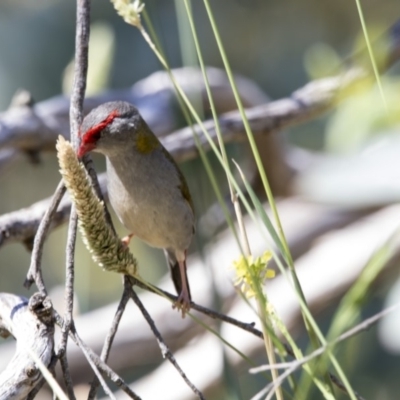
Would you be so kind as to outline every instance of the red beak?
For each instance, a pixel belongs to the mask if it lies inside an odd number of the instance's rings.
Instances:
[[[92,143],[86,143],[82,142],[79,147],[77,153],[78,158],[80,159],[85,155],[91,151],[95,148],[95,145]]]

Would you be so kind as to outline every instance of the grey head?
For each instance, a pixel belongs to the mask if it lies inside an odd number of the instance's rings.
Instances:
[[[119,152],[122,149],[129,147],[130,142],[133,145],[135,138],[135,134],[147,126],[136,108],[131,103],[120,101],[114,101],[105,103],[92,110],[84,119],[80,128],[81,142],[78,151],[78,158],[91,151],[96,151],[108,155]]]

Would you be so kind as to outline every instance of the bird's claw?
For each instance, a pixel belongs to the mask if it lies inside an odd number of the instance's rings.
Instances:
[[[182,318],[185,318],[186,313],[190,311],[191,306],[191,302],[189,298],[188,294],[182,291],[178,298],[173,305],[173,309],[178,309],[182,314]]]
[[[131,234],[130,234],[122,238],[121,241],[124,246],[128,247],[130,243],[130,241],[134,235],[133,233]]]

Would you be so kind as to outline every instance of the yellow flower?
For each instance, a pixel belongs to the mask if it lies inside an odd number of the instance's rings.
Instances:
[[[233,262],[233,267],[236,271],[236,278],[234,282],[234,285],[239,287],[245,295],[246,297],[250,298],[255,296],[255,283],[263,284],[266,279],[271,279],[275,277],[275,271],[267,267],[268,264],[272,257],[271,251],[267,251],[260,257],[258,257],[254,260],[253,256],[244,257],[242,254],[239,259]]]

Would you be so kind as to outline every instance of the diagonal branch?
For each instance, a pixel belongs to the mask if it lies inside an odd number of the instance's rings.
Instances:
[[[157,341],[161,351],[163,358],[167,358],[169,361],[175,368],[181,376],[185,382],[199,399],[204,400],[204,396],[188,378],[182,369],[177,362],[174,356],[169,348],[164,341],[153,320],[141,301],[135,291],[131,287],[130,294],[132,299],[141,312],[151,329]]]
[[[36,232],[39,232],[45,229],[43,219],[46,219],[46,229],[52,230],[63,224],[68,220],[71,208],[71,201],[67,196],[62,200],[59,198],[53,199],[58,203],[51,206],[53,200],[51,197],[35,203],[28,207],[20,210],[11,212],[0,216],[0,247],[15,242],[22,242],[29,246]],[[106,179],[105,174],[100,174],[99,181],[100,190],[107,196]],[[62,196],[65,191],[65,186],[61,183],[62,189]],[[50,206],[52,211],[52,218],[49,218]],[[61,193],[57,190],[57,194],[61,197]],[[49,216],[44,218],[45,214]]]
[[[288,97],[250,108],[246,109],[246,115],[252,132],[256,135],[265,135],[281,131],[288,127],[314,119],[327,111],[335,105],[360,82],[368,78],[368,74],[362,69],[354,68],[342,75],[334,77],[320,79],[309,83],[294,92]],[[208,141],[199,125],[194,125],[172,133],[163,139],[163,144],[167,149],[179,162],[197,158],[198,150],[193,138],[193,128],[196,133],[202,146],[206,149],[210,148]],[[232,111],[219,116],[220,129],[225,143],[238,142],[246,140],[246,136],[242,119],[238,111]],[[214,120],[209,120],[203,123],[212,141],[217,142],[217,135]]]
[[[98,355],[94,353],[92,349],[85,344],[79,336],[73,323],[70,330],[69,335],[73,340],[76,345],[82,350],[86,358],[102,384],[103,388],[110,397],[112,397],[111,391],[109,390],[102,377],[102,376],[106,376],[114,383],[124,391],[127,395],[136,400],[140,400],[140,397],[135,394],[129,387],[121,377],[117,374],[103,361],[102,361]],[[64,324],[64,322],[60,315],[54,310],[53,312],[55,320],[58,326],[62,327]],[[98,370],[101,374],[101,376],[97,374]]]
[[[273,368],[280,369],[286,369],[286,371],[281,374],[276,382],[272,382],[253,397],[254,400],[263,397],[267,394],[270,395],[274,393],[274,386],[278,385],[282,385],[283,381],[298,369],[315,358],[323,354],[327,349],[360,333],[363,331],[367,330],[373,325],[389,314],[399,309],[400,303],[394,305],[383,310],[368,318],[342,334],[333,341],[322,346],[303,358],[289,362],[272,365],[266,365],[259,367],[253,368],[249,371],[252,373],[257,373],[269,370]],[[347,393],[347,391],[342,382],[334,375],[330,373],[330,377],[334,384]],[[356,395],[358,399],[362,400],[362,397],[357,394]],[[267,398],[271,398],[268,395]]]
[[[256,136],[265,135],[299,123],[305,122],[317,117],[331,108],[349,94],[350,89],[370,77],[369,72],[360,68],[354,68],[338,76],[316,80],[305,85],[286,98],[253,107],[247,109],[247,115],[251,127]],[[58,97],[37,105],[32,111],[36,116],[35,124],[30,120],[31,116],[26,111],[14,108],[0,115],[0,148],[22,150],[54,149],[55,142],[59,134],[69,136],[64,125],[69,121],[65,111],[68,104],[66,99]],[[173,97],[171,85],[166,83],[167,79],[166,73],[159,72],[139,82],[130,90],[112,91],[88,100],[86,111],[105,101],[119,99],[137,103],[145,118],[157,134],[165,134],[175,125],[170,121],[173,108],[170,103]],[[28,240],[33,236],[37,223],[32,220],[25,224],[23,218],[30,218],[24,212],[20,217],[16,214],[0,217],[0,245],[13,240]],[[191,129],[185,128],[161,138],[163,144],[178,162],[197,157],[197,148],[194,142]],[[220,124],[225,143],[245,140],[245,134],[239,112],[233,111],[221,115]],[[189,69],[173,70],[179,82],[194,82],[194,87],[184,87],[185,91],[203,90],[198,70]],[[209,69],[209,74],[212,90],[218,93],[222,104],[228,102],[227,85],[221,77],[221,70]],[[266,99],[252,83],[240,77],[241,96],[248,98],[252,96],[257,98],[256,104]],[[393,47],[388,55],[384,68],[388,68],[400,58],[400,30],[396,30],[392,41]],[[215,126],[213,121],[206,121],[204,124],[212,139],[216,140]],[[208,142],[198,126],[194,126],[204,147],[209,148]],[[90,174],[94,175],[91,166],[87,166]],[[102,192],[94,185],[99,196]],[[156,113],[153,104],[158,104]],[[187,79],[189,74],[194,79]],[[252,104],[249,99],[246,104]]]
[[[130,297],[131,285],[127,276],[124,276],[124,288],[122,296],[115,315],[113,320],[109,331],[104,343],[100,358],[105,362],[107,361],[115,335],[116,335],[118,328],[120,322],[125,309]],[[95,398],[99,382],[97,378],[95,378],[92,383],[88,397],[88,400],[92,400]]]
[[[16,106],[0,114],[0,149],[13,149],[23,152],[30,150],[54,151],[54,144],[59,135],[69,138],[70,133],[69,124],[69,99],[63,96],[57,96],[28,107]],[[99,95],[85,99],[84,106],[85,114],[95,107],[107,101],[123,100],[135,104],[140,110],[142,115],[157,135],[163,136],[178,128],[177,122],[179,110],[173,88],[166,72],[161,71],[152,74],[148,77],[139,81],[130,88],[117,90],[110,90]],[[219,114],[234,108],[231,90],[225,74],[221,69],[207,67],[212,92],[216,98]],[[189,96],[201,97],[204,104],[204,109],[207,109],[207,99],[201,71],[195,68],[182,68],[173,70],[177,80]],[[239,91],[247,107],[267,102],[268,98],[251,80],[243,77],[237,76]]]
[[[224,314],[203,306],[199,305],[192,301],[191,304],[191,309],[195,310],[211,318],[225,322],[235,326],[248,332],[260,338],[263,338],[263,335],[261,331],[254,327],[255,323],[247,323],[243,322]],[[135,277],[130,277],[131,281],[134,282],[134,286],[136,286],[142,289],[164,297],[169,298],[173,302],[177,302],[178,296],[172,294],[160,288],[153,285],[155,291],[149,286],[134,278]]]
[[[355,67],[342,74],[313,81],[300,88],[287,97],[261,106],[254,106],[254,101],[245,101],[250,127],[255,134],[268,134],[290,126],[311,120],[327,111],[351,93],[351,89],[372,76],[370,71],[361,67]],[[68,136],[66,108],[67,100],[61,97],[56,97],[28,109],[24,107],[16,107],[0,115],[0,149],[13,149],[23,151],[54,150],[54,145],[58,135]],[[138,83],[130,90],[110,91],[99,96],[88,99],[85,112],[104,102],[117,99],[129,101],[136,104],[155,133],[162,136],[176,129],[176,124],[170,122],[176,105],[170,82],[166,85],[167,73],[159,72]],[[246,137],[240,115],[237,111],[223,114],[225,103],[232,102],[229,83],[216,73],[215,69],[210,68],[206,71],[210,79],[212,93],[217,92],[221,103],[219,107],[221,132],[226,143],[233,141],[243,141]],[[191,130],[185,128],[165,139],[164,144],[169,152],[179,161],[198,157]],[[204,91],[204,84],[199,81],[200,71],[192,69],[172,70],[177,81],[182,85],[185,92]],[[382,65],[381,73],[400,59],[400,29],[393,29],[391,36],[391,47]],[[247,80],[238,77],[238,83],[240,95],[246,99],[252,96],[257,98],[256,104],[266,103],[266,97]],[[214,121],[209,120],[204,123],[213,140],[216,140]],[[199,128],[195,126],[202,143],[206,143],[205,137]],[[187,79],[190,73],[191,78]]]
[[[43,218],[39,217],[40,223],[34,239],[34,243],[31,258],[31,262],[24,285],[25,287],[30,288],[34,281],[42,294],[47,294],[47,291],[45,287],[41,269],[41,262],[44,243],[45,240],[57,208],[65,193],[66,189],[62,181],[61,180],[50,202],[49,206],[45,208]],[[7,235],[5,228],[0,228],[3,236]],[[0,236],[0,238],[0,244],[2,241]],[[26,237],[25,240],[30,238]]]

